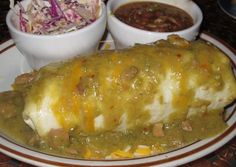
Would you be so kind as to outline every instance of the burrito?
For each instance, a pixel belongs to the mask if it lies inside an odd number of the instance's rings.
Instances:
[[[209,113],[221,110],[236,99],[236,81],[232,71],[229,58],[218,49],[210,44],[200,40],[189,42],[175,35],[170,35],[167,40],[161,40],[151,44],[144,45],[138,44],[133,47],[122,50],[103,51],[87,56],[74,58],[65,62],[50,64],[40,69],[29,74],[18,77],[18,80],[28,78],[25,82],[20,84],[16,81],[13,86],[15,90],[23,92],[25,101],[23,116],[24,121],[41,137],[45,136],[53,129],[63,129],[66,131],[76,128],[82,133],[87,135],[96,134],[100,134],[108,131],[123,132],[160,123],[169,123],[179,120],[184,120],[199,113]]]

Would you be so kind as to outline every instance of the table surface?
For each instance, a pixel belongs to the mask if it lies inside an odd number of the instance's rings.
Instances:
[[[231,46],[231,47],[236,49],[236,19],[234,19],[225,14],[220,8],[216,0],[194,0],[199,6],[203,10],[204,19],[201,28],[201,32],[207,32],[223,40]],[[202,158],[192,162],[188,164],[182,165],[181,167],[230,167],[236,166],[236,136],[233,139],[221,148],[210,154]],[[5,21],[6,14],[9,9],[9,0],[0,0],[0,43],[7,41],[10,37]],[[31,167],[33,166],[16,160],[1,153],[0,154],[0,167]]]

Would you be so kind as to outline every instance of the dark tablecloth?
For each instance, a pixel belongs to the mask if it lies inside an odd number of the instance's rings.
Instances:
[[[203,12],[204,18],[201,29],[201,32],[207,32],[223,40],[231,46],[236,49],[236,19],[232,19],[221,10],[218,5],[216,0],[194,0],[201,8]],[[183,165],[182,167],[236,167],[236,137],[233,139],[224,146],[216,151],[200,159],[195,161],[188,164]],[[0,0],[0,43],[7,41],[10,37],[8,31],[5,21],[6,14],[9,9],[9,0]],[[0,167],[31,167],[33,166],[16,160],[1,153],[0,154]]]

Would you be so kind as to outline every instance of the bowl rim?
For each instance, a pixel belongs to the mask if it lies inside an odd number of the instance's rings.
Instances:
[[[11,20],[14,15],[16,15],[15,11],[14,10],[18,5],[16,4],[12,10],[11,8],[8,12],[5,20],[7,25],[8,29],[21,36],[23,36],[33,38],[37,38],[41,39],[46,38],[44,39],[57,38],[62,38],[70,36],[72,36],[78,33],[79,34],[94,28],[102,22],[103,22],[104,18],[106,21],[106,7],[103,1],[101,1],[101,11],[102,9],[100,16],[95,21],[88,25],[80,29],[73,31],[60,34],[56,34],[42,35],[27,33],[17,29],[13,24]],[[28,0],[26,0],[21,1],[24,2]]]
[[[108,20],[112,20],[113,21],[117,24],[120,24],[120,26],[124,26],[124,28],[128,29],[131,31],[137,31],[135,32],[151,35],[163,35],[176,34],[176,33],[180,34],[191,31],[199,27],[200,27],[201,24],[203,20],[203,14],[200,8],[196,3],[192,1],[187,1],[194,7],[192,8],[196,9],[197,21],[191,26],[185,29],[177,31],[165,32],[157,32],[140,29],[129,25],[121,21],[114,15],[112,9],[111,11],[111,6],[114,1],[115,3],[115,0],[108,0],[106,8],[107,8],[107,12]],[[123,3],[117,7],[115,8],[117,8],[123,4],[127,3],[140,2],[140,0],[134,0],[130,1],[128,0],[124,0],[127,1]],[[155,2],[155,0],[141,0],[141,2],[144,1],[153,2],[151,1]],[[165,2],[161,2],[159,3],[163,3]],[[174,6],[176,5],[171,5]],[[182,10],[184,10],[183,8]]]

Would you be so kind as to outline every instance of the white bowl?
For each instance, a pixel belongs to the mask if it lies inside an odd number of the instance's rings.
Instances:
[[[107,4],[107,16],[108,28],[115,42],[116,48],[120,49],[121,48],[125,48],[131,46],[132,46],[136,43],[143,43],[141,44],[149,43],[162,39],[166,39],[168,35],[172,34],[176,34],[188,40],[194,40],[198,34],[201,22],[202,22],[203,17],[202,13],[200,9],[193,1],[189,0],[109,0]],[[163,3],[178,7],[182,9],[188,13],[193,19],[193,25],[190,27],[186,29],[180,31],[172,32],[154,32],[143,30],[136,28],[135,28],[124,23],[118,19],[114,16],[114,11],[120,6],[127,3],[133,2],[137,2],[138,1],[151,1]]]
[[[6,22],[10,32],[11,36],[15,43],[18,49],[25,57],[29,64],[33,69],[37,69],[49,63],[54,62],[60,61],[80,55],[88,54],[96,50],[105,30],[106,24],[106,9],[104,4],[102,1],[101,8],[102,10],[100,16],[96,21],[89,25],[81,29],[75,31],[57,35],[38,35],[27,33],[21,31],[17,28],[18,18],[15,12],[11,9],[8,13],[6,18]],[[24,0],[21,4],[25,7],[31,0]],[[14,7],[18,12],[18,4]]]

